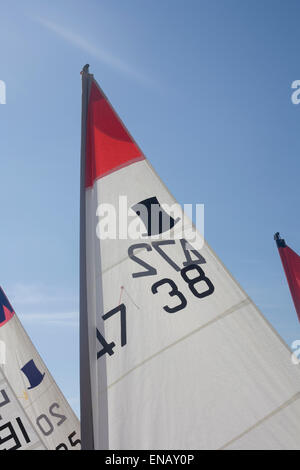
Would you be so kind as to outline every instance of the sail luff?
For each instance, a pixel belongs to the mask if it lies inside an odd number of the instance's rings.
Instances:
[[[90,368],[89,340],[87,312],[87,292],[86,269],[86,210],[85,187],[86,148],[86,136],[87,118],[88,102],[91,85],[92,76],[88,71],[89,66],[87,64],[82,71],[82,107],[81,142],[81,168],[80,201],[80,394],[81,398],[80,403],[80,416],[82,450],[90,450],[94,449],[93,413],[92,404]]]

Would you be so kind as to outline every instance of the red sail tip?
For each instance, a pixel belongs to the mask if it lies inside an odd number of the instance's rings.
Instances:
[[[278,245],[278,248],[281,259],[287,279],[298,317],[300,323],[300,256],[296,253],[290,248],[284,244],[283,246]]]
[[[87,119],[86,150],[86,187],[92,187],[95,181],[99,178],[107,175],[119,169],[145,158],[116,113],[102,92],[93,80],[89,100]]]

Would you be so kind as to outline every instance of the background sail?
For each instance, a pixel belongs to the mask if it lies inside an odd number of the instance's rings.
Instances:
[[[14,393],[3,374],[0,366],[0,450],[45,450],[45,447],[34,430],[33,427],[25,414]]]
[[[275,241],[276,241],[279,253],[286,276],[290,290],[292,296],[299,321],[300,321],[300,256],[291,249],[290,247],[286,245],[285,240],[281,239],[278,231],[274,236]]]
[[[23,411],[22,417],[24,428],[30,439],[26,447],[22,441],[22,449],[35,447],[38,441],[42,447],[52,450],[80,450],[80,437],[79,422],[27,335],[2,289],[0,287],[0,314],[2,311],[2,320],[0,324],[0,344],[5,346],[5,362],[2,366],[2,374],[0,378],[4,384],[3,392],[9,396],[9,404],[4,406],[3,410],[9,410],[13,417],[18,416]],[[6,445],[5,440],[7,433],[7,426],[2,428],[0,419],[0,444]],[[0,383],[0,402],[2,388]],[[0,408],[0,415],[2,415],[2,408]]]
[[[191,221],[183,217],[159,238],[150,234],[146,227],[139,239],[98,239],[100,217],[96,215],[97,207],[105,202],[115,207],[118,221],[125,215],[119,211],[119,197],[126,195],[129,208],[135,208],[137,203],[154,198],[161,204],[170,206],[176,202],[142,154],[138,152],[131,157],[137,147],[90,74],[86,78],[91,90],[87,118],[87,158],[85,200],[85,238],[87,311],[80,311],[86,318],[89,341],[88,355],[81,357],[81,368],[90,372],[94,444],[96,448],[125,449],[223,449],[230,448],[257,449],[300,449],[300,372],[298,366],[292,364],[289,350],[207,244],[188,250],[184,240],[194,231]],[[109,158],[103,170],[98,162]],[[110,154],[109,145],[116,150]]]

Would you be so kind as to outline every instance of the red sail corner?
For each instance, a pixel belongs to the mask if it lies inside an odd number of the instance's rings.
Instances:
[[[130,164],[145,159],[141,151],[130,135],[120,119],[103,93],[93,79],[90,93],[87,118],[86,151],[86,179],[85,177],[86,188],[92,187],[96,180]]]

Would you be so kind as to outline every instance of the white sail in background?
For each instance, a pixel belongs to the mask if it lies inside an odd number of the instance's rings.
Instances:
[[[0,342],[4,359],[0,371],[0,450],[31,450],[35,449],[60,450],[80,450],[80,430],[79,422],[30,340],[2,289],[0,287]]]
[[[289,350],[257,308],[206,243],[201,248],[185,241],[194,229],[188,219],[177,220],[163,210],[159,224],[152,224],[141,208],[156,205],[172,207],[175,201],[130,136],[86,67],[83,72],[82,191],[81,210],[81,415],[83,448],[130,449],[300,449],[300,369],[291,362]],[[129,237],[101,238],[102,206],[115,207],[118,223],[124,216],[123,210],[119,208],[120,198],[125,196],[131,211],[144,227],[144,232],[135,241]],[[171,222],[169,230],[164,227],[164,218]]]
[[[12,389],[5,378],[0,367],[0,450],[45,450],[45,447],[37,435],[25,414],[21,406]]]

